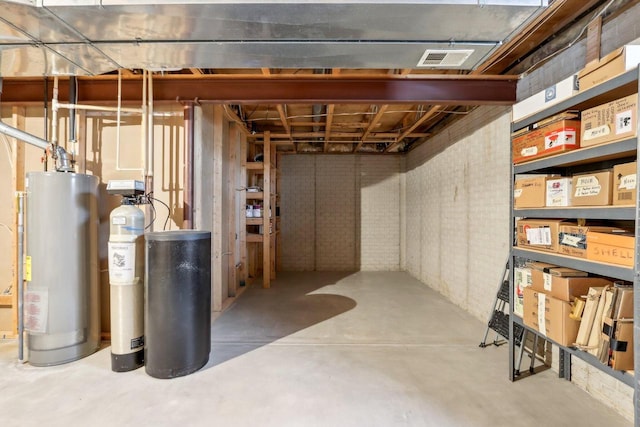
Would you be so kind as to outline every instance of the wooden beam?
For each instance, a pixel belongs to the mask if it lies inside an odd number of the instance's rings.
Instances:
[[[601,39],[602,31],[602,17],[600,14],[597,18],[590,22],[587,28],[587,45],[586,62],[588,63],[594,61],[600,60]]]
[[[442,107],[442,106],[438,105],[433,106],[419,119],[408,129],[398,137],[397,141],[388,146],[385,150],[385,153],[396,147],[406,137],[414,130],[431,117],[435,116]]]
[[[543,42],[560,31],[569,24],[602,0],[564,0],[551,3],[543,12],[530,22],[513,38],[501,46],[482,64],[469,74],[475,75],[486,74],[500,74],[525,55],[539,47]]]
[[[386,104],[381,106],[376,114],[363,134],[360,141],[356,147],[355,147],[353,152],[356,153],[361,147],[364,142],[378,124],[382,118],[389,106],[390,105]]]
[[[329,142],[331,134],[331,128],[334,115],[335,104],[329,104],[327,107],[326,122],[324,138],[324,152],[326,153],[328,152]]]

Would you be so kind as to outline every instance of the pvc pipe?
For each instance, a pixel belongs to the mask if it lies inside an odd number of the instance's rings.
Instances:
[[[50,143],[43,139],[8,125],[0,121],[0,132],[14,138],[30,144],[35,146],[44,150],[48,150],[50,147]]]
[[[24,259],[24,192],[18,192],[18,224],[17,228],[18,240],[17,244],[18,258],[17,294],[18,296],[18,360],[23,363],[24,359],[24,277],[24,267],[23,263]]]
[[[52,102],[52,128],[51,143],[54,148],[52,151],[52,155],[55,160],[57,156],[56,149],[58,142],[58,82],[58,77],[54,77],[54,82]]]
[[[58,108],[65,108],[70,109],[74,108],[80,110],[91,110],[95,111],[116,112],[120,111],[121,112],[133,113],[142,114],[144,109],[139,108],[117,107],[97,106],[93,105],[77,104],[68,104],[58,103]]]

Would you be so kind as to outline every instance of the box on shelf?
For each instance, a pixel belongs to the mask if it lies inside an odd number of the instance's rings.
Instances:
[[[613,285],[612,281],[608,279],[595,277],[586,277],[587,273],[569,269],[558,268],[554,269],[553,268],[546,271],[532,269],[532,289],[540,292],[544,292],[557,299],[568,302],[572,301],[574,297],[578,297],[586,295],[591,287],[600,287]]]
[[[564,224],[560,226],[559,233],[559,253],[565,255],[580,258],[587,258],[587,235],[588,231],[622,233],[627,231],[617,227],[595,225],[588,224],[581,226],[574,224]]]
[[[513,163],[520,163],[580,148],[580,120],[575,119],[576,115],[572,113],[564,113],[533,125],[532,130],[523,131],[514,134],[512,139]]]
[[[559,227],[567,222],[561,219],[530,219],[521,219],[517,221],[517,230],[516,234],[517,246],[532,249],[550,252],[558,252],[559,245],[558,241],[559,231]]]
[[[634,351],[633,328],[633,319],[621,320],[615,321],[613,325],[612,338],[610,345],[611,352],[610,357],[610,364],[613,369],[618,370],[634,370]]]
[[[512,121],[517,121],[558,103],[574,95],[579,92],[578,81],[578,75],[576,74],[571,76],[513,105],[512,112]]]
[[[606,206],[612,204],[612,190],[613,172],[609,170],[584,174],[574,175],[572,179],[572,191],[571,206]]]
[[[630,138],[635,136],[637,131],[637,107],[638,95],[634,94],[593,108],[582,111],[581,130],[581,147],[587,147],[609,142]]]
[[[531,288],[524,288],[524,313],[523,320],[524,324],[538,331],[550,339],[563,346],[570,346],[575,342],[577,335],[580,322],[569,317],[571,310],[571,303],[557,299],[543,292],[539,292]]]
[[[631,267],[634,265],[635,253],[635,235],[629,232],[621,233],[587,231],[587,259],[591,260],[611,263]]]
[[[637,162],[630,162],[632,163],[627,163],[615,165],[613,169],[613,184],[614,190],[612,201],[613,205],[635,205],[636,201],[636,184]]]
[[[562,177],[557,178],[551,178],[546,181],[546,207],[565,207],[571,205],[572,185],[572,178]]]
[[[546,201],[546,182],[549,176],[535,176],[537,177],[518,178],[514,184],[514,209],[525,208],[536,208],[545,207]]]
[[[626,45],[606,55],[599,60],[592,61],[585,66],[578,74],[580,92],[588,89],[625,72],[637,66],[640,62],[640,45],[636,44],[637,40],[634,43]]]
[[[633,304],[634,294],[633,285],[617,285],[610,287],[606,291],[609,296],[610,306],[605,309],[602,331],[602,340],[603,344],[600,356],[601,361],[610,365],[613,369],[622,370],[629,370],[633,369]]]
[[[524,288],[531,286],[531,269],[526,267],[515,267],[514,270],[514,302],[513,313],[521,317],[523,316],[523,292]]]

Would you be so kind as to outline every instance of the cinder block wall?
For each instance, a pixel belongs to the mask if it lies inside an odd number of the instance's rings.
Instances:
[[[394,156],[346,155],[342,156],[328,155],[296,155],[282,157],[279,166],[282,173],[280,201],[282,252],[282,268],[286,271],[315,271],[400,270],[400,194],[401,158]]]

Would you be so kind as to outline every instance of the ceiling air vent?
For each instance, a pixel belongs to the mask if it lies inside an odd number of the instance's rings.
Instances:
[[[474,51],[470,49],[460,50],[441,50],[427,49],[424,53],[417,65],[417,67],[459,67],[463,65],[465,61],[469,58]]]

